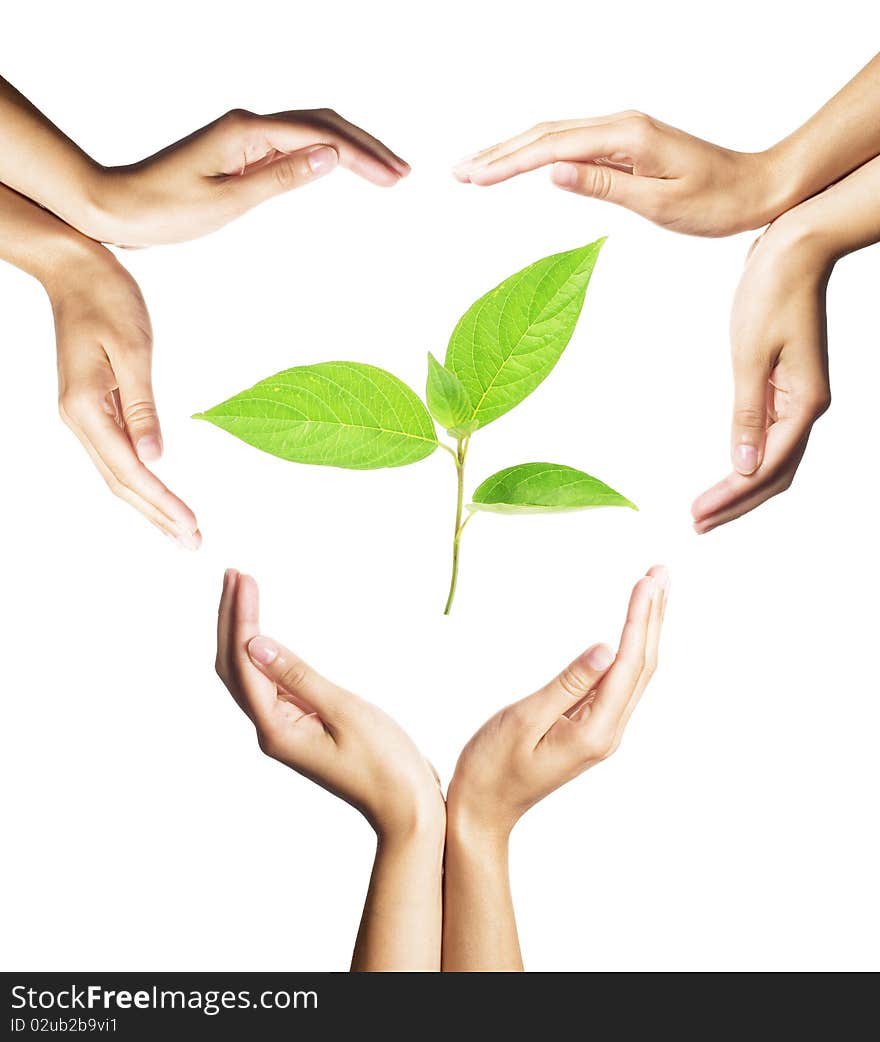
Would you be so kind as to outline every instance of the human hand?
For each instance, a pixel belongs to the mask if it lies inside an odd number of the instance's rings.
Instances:
[[[490,186],[552,163],[551,179],[555,185],[575,193],[616,203],[636,212],[662,226],[686,234],[717,237],[759,227],[776,217],[789,204],[784,169],[772,150],[762,153],[736,152],[704,141],[633,110],[608,116],[544,123],[463,160],[453,170],[460,181],[481,186]]]
[[[130,246],[145,246],[189,240],[213,232],[265,200],[307,184],[341,166],[380,186],[392,186],[409,173],[409,166],[375,138],[327,108],[260,115],[237,109],[153,156],[130,166],[101,169],[94,190],[97,212],[84,231],[101,241]]]
[[[194,551],[202,543],[194,513],[144,465],[160,458],[163,447],[151,382],[152,331],[148,313],[137,283],[107,249],[84,238],[71,247],[75,253],[57,263],[43,281],[52,304],[55,323],[59,387],[59,409],[61,417],[78,438],[112,491],[139,511],[180,546]]]
[[[451,828],[483,836],[506,837],[518,819],[535,803],[616,751],[628,721],[656,667],[658,649],[669,584],[666,568],[652,568],[633,590],[617,656],[605,645],[594,645],[540,691],[499,711],[470,739],[460,756],[447,792],[447,810]]]
[[[734,300],[731,327],[735,389],[731,450],[734,472],[698,497],[692,507],[696,530],[701,534],[739,517],[790,487],[806,448],[813,424],[830,406],[825,299],[830,266],[828,257],[804,230],[799,207],[782,216],[753,246]]]
[[[436,773],[403,730],[377,707],[323,678],[288,649],[259,633],[258,587],[252,578],[230,569],[225,575],[219,615],[216,669],[227,688],[254,724],[262,751],[359,809],[382,839],[406,836],[423,830],[444,832],[445,824],[444,802]]]

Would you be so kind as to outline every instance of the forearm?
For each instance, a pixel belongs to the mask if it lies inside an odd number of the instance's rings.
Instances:
[[[8,82],[0,79],[0,182],[45,207],[71,226],[91,236],[100,222],[100,203],[103,168],[66,136]]]
[[[880,154],[880,55],[878,55],[812,117],[805,124],[763,154],[771,174],[769,181],[771,197],[769,219],[812,196]]]
[[[494,834],[450,819],[447,829],[444,887],[442,967],[444,972],[488,971],[522,971],[523,967],[509,882],[508,859],[508,836],[503,833]]]
[[[406,836],[378,838],[377,851],[351,965],[352,972],[405,971],[430,972],[440,970],[442,906],[443,829],[431,827]]]
[[[11,189],[0,184],[0,258],[28,273],[41,282],[50,294],[57,280],[62,277],[68,265],[81,261],[84,257],[105,248],[81,234],[50,213]]]
[[[880,157],[876,157],[841,181],[785,214],[776,222],[771,230],[778,240],[789,248],[796,248],[811,262],[818,272],[826,274],[840,257],[880,241]]]

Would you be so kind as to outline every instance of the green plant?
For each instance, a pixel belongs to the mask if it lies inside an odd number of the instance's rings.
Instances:
[[[461,535],[476,512],[513,513],[557,512],[603,506],[635,507],[633,503],[594,477],[567,466],[545,463],[526,463],[507,468],[482,481],[465,507],[464,469],[472,434],[518,405],[547,377],[568,344],[582,308],[587,287],[604,238],[587,246],[541,259],[507,279],[473,304],[464,314],[452,333],[443,366],[429,352],[426,404],[404,383],[383,369],[357,362],[327,362],[288,369],[194,417],[209,421],[259,449],[291,461],[353,469],[373,469],[407,465],[423,459],[440,447],[452,455],[458,476],[450,587],[444,613],[449,614],[457,585]],[[438,440],[434,420],[449,433],[455,445]]]

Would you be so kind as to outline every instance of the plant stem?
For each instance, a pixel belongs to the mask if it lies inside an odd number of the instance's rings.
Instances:
[[[447,600],[444,610],[444,614],[449,616],[454,598],[457,584],[459,565],[460,543],[461,536],[464,526],[471,515],[462,522],[464,495],[464,468],[469,438],[458,438],[456,450],[454,454],[457,476],[457,500],[453,544],[451,581]]]

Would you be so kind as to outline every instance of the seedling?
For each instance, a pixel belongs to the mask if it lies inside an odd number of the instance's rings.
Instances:
[[[557,512],[605,506],[637,507],[597,478],[568,466],[545,463],[524,463],[501,470],[481,483],[465,506],[465,463],[473,434],[523,401],[550,373],[570,340],[582,308],[587,287],[604,238],[586,246],[542,259],[507,279],[477,301],[464,314],[451,335],[443,365],[429,353],[425,404],[407,385],[383,369],[357,362],[325,362],[286,370],[194,417],[209,421],[259,449],[294,462],[363,470],[404,466],[424,459],[440,447],[453,456],[457,485],[451,579],[444,614],[450,613],[457,585],[462,532],[478,511],[502,514]],[[434,421],[446,430],[453,443],[438,440]]]

